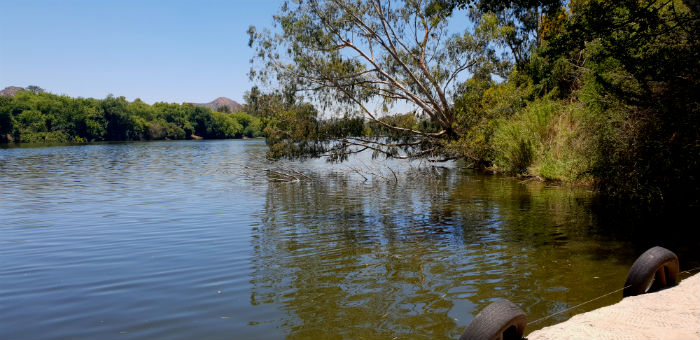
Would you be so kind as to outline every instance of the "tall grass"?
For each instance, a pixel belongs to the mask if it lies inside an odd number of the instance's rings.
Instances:
[[[591,155],[594,149],[592,131],[586,127],[586,109],[578,102],[564,102],[547,98],[542,98],[529,103],[524,110],[508,119],[500,121],[494,135],[493,143],[494,167],[499,170],[513,174],[522,174],[542,177],[543,179],[561,181],[588,181],[591,164]]]

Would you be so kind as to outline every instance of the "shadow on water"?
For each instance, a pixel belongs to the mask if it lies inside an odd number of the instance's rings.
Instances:
[[[606,240],[619,240],[625,244],[625,248],[619,250],[619,256],[633,260],[642,253],[653,246],[660,246],[670,249],[679,256],[681,271],[700,268],[700,257],[697,250],[700,242],[696,236],[698,227],[697,222],[700,218],[700,211],[679,206],[669,207],[661,207],[650,209],[648,207],[642,208],[612,204],[601,199],[595,199],[591,205],[591,216],[595,217],[593,234],[597,234]]]
[[[631,263],[647,248],[658,244],[678,253],[683,270],[699,265],[694,225],[685,222],[694,211],[644,213],[629,207],[622,209],[600,202],[591,192],[478,174],[453,166],[434,168],[381,160],[357,159],[336,166],[317,161],[272,163],[265,159],[266,145],[261,141],[182,141],[0,149],[0,186],[4,198],[0,206],[0,300],[5,308],[0,315],[0,338],[164,338],[329,339],[456,338],[476,314],[495,299],[506,298],[521,306],[531,321],[555,313],[622,287]],[[530,331],[621,299],[619,293],[528,327]]]
[[[629,267],[639,254],[654,244],[674,249],[685,260],[684,267],[697,264],[697,256],[689,251],[694,244],[680,228],[677,233],[663,232],[661,225],[634,214],[615,213],[598,204],[593,194],[583,189],[549,187],[541,183],[524,183],[508,178],[481,175],[457,169],[443,169],[429,176],[407,172],[397,181],[361,182],[345,174],[316,175],[313,180],[294,184],[270,183],[260,225],[254,230],[252,243],[254,250],[251,301],[252,305],[275,304],[285,311],[281,325],[288,338],[456,338],[477,312],[496,299],[507,298],[522,307],[532,321],[622,287]],[[621,293],[572,311],[578,313],[614,303],[621,299]],[[528,332],[565,319],[573,315],[564,313],[547,321],[529,326]]]

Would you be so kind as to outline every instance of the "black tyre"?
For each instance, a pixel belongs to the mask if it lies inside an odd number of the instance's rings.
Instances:
[[[629,272],[624,286],[623,297],[633,296],[656,291],[667,287],[676,286],[679,267],[679,261],[677,256],[669,250],[662,247],[656,246],[643,253],[633,264]]]
[[[461,336],[459,340],[499,340],[522,339],[527,323],[526,315],[518,306],[507,300],[500,300],[490,304],[475,316],[475,317],[467,327]]]

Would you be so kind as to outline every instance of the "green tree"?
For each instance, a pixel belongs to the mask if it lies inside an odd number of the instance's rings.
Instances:
[[[593,172],[601,190],[617,197],[624,197],[654,201],[682,201],[698,203],[700,187],[695,174],[700,172],[700,164],[697,160],[700,153],[700,120],[698,96],[700,92],[700,18],[697,11],[680,1],[611,1],[592,0],[570,2],[566,19],[551,28],[537,54],[537,66],[527,69],[535,81],[581,101],[590,113],[587,124],[594,127],[592,138],[596,139]]]
[[[529,162],[533,167],[514,166],[518,171],[527,172],[537,168],[543,173],[548,158],[554,158],[552,151],[559,141],[568,141],[558,151],[558,161],[548,164],[563,168],[557,172],[571,174],[574,167],[584,165],[579,173],[592,175],[601,190],[609,195],[651,201],[670,201],[697,204],[700,191],[696,175],[700,170],[698,159],[700,141],[697,132],[700,128],[697,93],[700,93],[700,23],[697,10],[680,1],[613,1],[572,1],[555,16],[543,16],[540,21],[537,46],[524,64],[518,65],[517,72],[509,78],[509,82],[530,84],[532,92],[523,99],[532,100],[522,112],[500,126],[499,145],[493,145],[492,150],[499,151],[501,159]],[[529,123],[543,105],[549,105],[552,100],[560,100],[557,111],[548,116],[547,143],[543,139],[527,137],[539,135]],[[517,140],[529,141],[533,157],[506,157],[508,153],[520,156]],[[563,134],[563,138],[556,137],[556,131]]]
[[[214,112],[207,108],[197,108],[189,104],[157,103],[151,106],[138,99],[128,103],[124,97],[115,97],[111,95],[102,100],[87,98],[71,98],[67,96],[59,96],[44,92],[20,91],[13,97],[0,97],[0,142],[29,142],[33,143],[74,142],[168,139],[186,139],[197,133],[206,138],[239,138],[245,135],[250,137],[259,136],[261,128],[260,119],[244,113],[226,114]]]
[[[253,137],[257,137],[261,135],[261,123],[260,119],[249,114],[241,112],[233,113],[232,112],[231,117],[235,119],[243,128],[242,134],[235,137],[243,137],[243,136],[251,138]]]
[[[245,92],[244,96],[244,100],[245,104],[243,110],[243,111],[256,116],[260,115],[259,99],[261,95],[261,92],[257,86],[253,86],[250,90]]]
[[[106,124],[106,132],[105,139],[114,141],[125,140],[134,140],[134,123],[128,111],[128,103],[124,97],[115,97],[110,94],[101,103],[101,108],[104,113]]]
[[[13,115],[12,114],[11,105],[12,99],[7,97],[0,97],[0,142],[5,142],[9,141],[14,133],[15,124]]]
[[[42,88],[38,86],[34,85],[30,85],[24,90],[31,92],[35,94],[37,94],[45,92],[46,91]]]
[[[325,145],[336,153],[355,152],[359,149],[370,149],[392,157],[402,158],[436,156],[449,156],[442,146],[443,141],[456,138],[463,132],[456,123],[453,101],[458,82],[469,73],[487,77],[494,73],[505,77],[508,63],[499,62],[493,44],[504,32],[498,29],[497,17],[487,13],[472,30],[459,35],[452,35],[447,31],[448,17],[428,14],[429,1],[405,1],[393,2],[377,0],[356,1],[332,0],[313,0],[290,5],[285,4],[275,19],[282,31],[275,34],[250,28],[251,44],[256,50],[256,58],[259,68],[251,70],[251,76],[263,82],[275,83],[311,98],[326,110],[338,112],[340,116],[351,117],[361,116],[394,132],[395,143],[380,139],[344,139]],[[397,103],[407,104],[417,115],[427,117],[438,129],[434,133],[388,124],[379,118]]]
[[[501,46],[506,48],[510,53],[506,58],[514,60],[517,65],[521,66],[527,62],[530,54],[541,42],[543,26],[542,22],[548,18],[556,17],[561,13],[563,1],[559,0],[435,0],[427,8],[428,13],[433,13],[443,16],[452,16],[456,9],[468,10],[468,16],[477,23],[487,14],[495,15],[501,30],[503,33],[500,40]]]

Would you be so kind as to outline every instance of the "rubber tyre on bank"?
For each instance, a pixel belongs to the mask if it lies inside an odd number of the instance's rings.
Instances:
[[[656,291],[667,287],[676,286],[679,268],[679,261],[677,256],[669,250],[662,247],[656,246],[643,253],[633,264],[626,279],[623,291],[623,297],[633,296]]]
[[[461,336],[459,340],[499,340],[522,339],[527,323],[526,315],[519,307],[508,300],[500,300],[490,304],[475,316]]]

